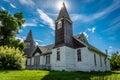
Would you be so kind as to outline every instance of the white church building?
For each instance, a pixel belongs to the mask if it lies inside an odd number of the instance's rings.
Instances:
[[[36,46],[32,35],[32,33],[31,29],[25,41],[26,47],[24,50],[24,55],[27,57],[26,66],[27,69],[44,69],[60,71],[88,71],[86,72],[95,71],[109,71],[110,69],[110,62],[108,58],[107,59],[107,54],[104,53],[99,50],[93,46],[89,44],[89,43],[83,33],[77,35],[73,35],[72,24],[72,22],[67,11],[64,2],[56,21],[55,22],[55,43],[50,45],[44,46]]]

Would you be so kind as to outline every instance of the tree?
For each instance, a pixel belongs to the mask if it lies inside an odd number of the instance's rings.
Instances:
[[[13,70],[20,69],[24,69],[25,67],[25,62],[26,58],[23,56],[23,52],[18,49],[15,49],[13,46],[13,48],[5,46],[3,47],[2,45],[0,48],[0,69],[4,70],[9,69],[13,69],[11,70],[15,69]]]
[[[112,55],[110,59],[111,68],[114,70],[116,69],[120,69],[120,54],[117,52],[113,54]]]
[[[15,35],[20,31],[18,30],[22,28],[22,24],[24,24],[24,22],[25,22],[23,13],[15,13],[13,16],[11,15],[6,11],[0,11],[0,46],[4,45],[2,46],[6,45],[10,46],[14,47],[13,46],[17,48],[18,46],[21,51],[23,48],[23,47],[24,46],[23,44],[24,43],[22,43],[18,40],[15,39]],[[22,44],[23,46],[22,46],[21,46]]]

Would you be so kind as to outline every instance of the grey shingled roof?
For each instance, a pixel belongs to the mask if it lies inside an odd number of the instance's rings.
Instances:
[[[106,56],[106,54],[101,51],[90,44],[86,41],[87,42],[84,42],[79,39],[80,37],[84,37],[85,39],[85,35],[83,33],[79,34],[72,37],[80,43],[91,49],[95,50],[101,53],[101,54]],[[33,54],[36,50],[37,48],[41,51],[43,55],[46,54],[51,53],[53,48],[54,48],[54,44],[49,44],[51,45],[43,46],[37,46],[34,50],[30,55],[30,56],[33,55]],[[87,39],[86,38],[86,40],[87,40]]]
[[[64,17],[70,19],[71,20],[67,11],[65,4],[63,2],[63,7],[61,9],[58,17],[57,20]]]
[[[30,30],[25,41],[34,41],[32,34],[32,31]]]
[[[29,50],[31,49],[24,49],[24,55],[26,55],[26,57],[32,57],[33,54],[37,47],[34,47],[36,48]]]
[[[51,53],[54,46],[54,44],[50,44],[52,45],[43,46],[39,46],[40,51],[41,49],[42,54],[44,54]]]

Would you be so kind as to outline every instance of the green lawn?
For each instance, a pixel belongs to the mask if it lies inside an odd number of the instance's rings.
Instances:
[[[3,71],[4,70],[0,71],[0,80],[120,80],[120,72],[107,72],[103,73],[93,72],[89,73],[81,72],[61,72],[53,71],[37,70],[12,70],[14,71],[10,70],[7,70]]]

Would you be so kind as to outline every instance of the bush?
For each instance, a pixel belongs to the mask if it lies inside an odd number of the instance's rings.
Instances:
[[[4,70],[7,69],[13,69],[11,70],[20,69],[25,69],[25,61],[26,59],[23,55],[23,51],[22,53],[19,49],[15,49],[13,46],[13,48],[5,46],[0,46],[0,69]]]
[[[117,51],[116,53],[113,53],[110,60],[111,65],[111,69],[114,70],[120,70],[120,55]]]

